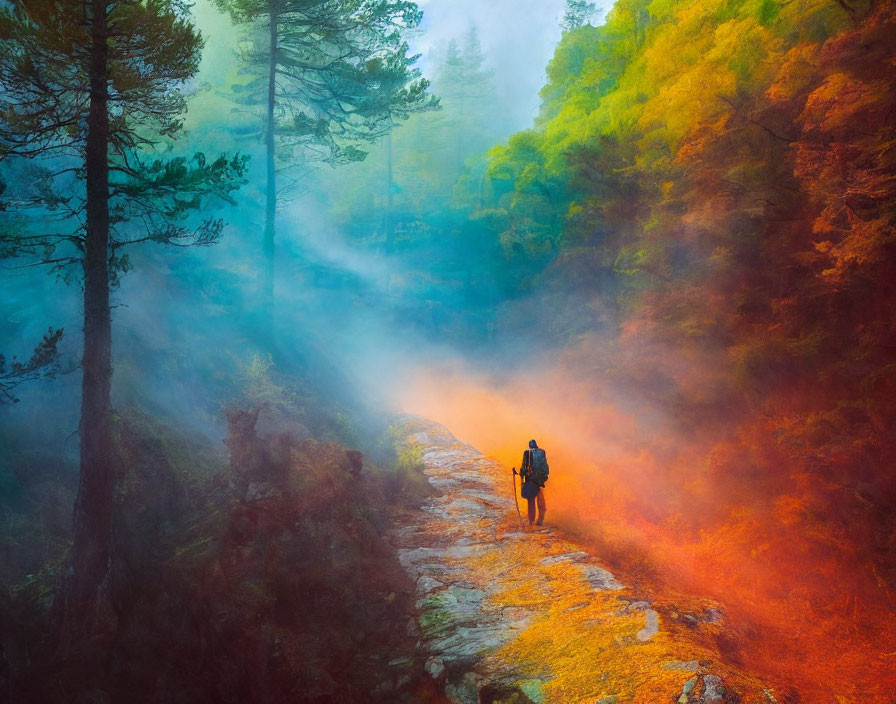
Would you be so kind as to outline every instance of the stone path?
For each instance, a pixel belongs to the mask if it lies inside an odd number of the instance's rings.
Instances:
[[[428,481],[440,492],[423,507],[414,524],[396,529],[392,537],[403,566],[416,582],[419,635],[430,656],[426,666],[431,676],[443,682],[448,701],[466,704],[549,702],[568,704],[678,703],[683,704],[774,703],[772,694],[753,686],[753,695],[728,691],[713,662],[717,654],[675,637],[665,627],[660,614],[621,583],[595,558],[549,527],[523,532],[512,501],[511,471],[454,438],[443,426],[417,418],[401,418],[409,441],[421,449]]]

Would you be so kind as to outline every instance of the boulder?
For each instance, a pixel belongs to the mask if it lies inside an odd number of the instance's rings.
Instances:
[[[724,681],[720,676],[712,674],[702,674],[691,678],[686,682],[678,699],[678,704],[738,704],[739,698],[727,688]]]

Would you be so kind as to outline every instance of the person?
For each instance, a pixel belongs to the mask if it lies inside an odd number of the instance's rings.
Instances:
[[[519,474],[522,478],[521,496],[528,500],[528,517],[530,526],[534,524],[539,526],[543,524],[546,508],[546,503],[544,493],[544,487],[548,477],[548,467],[545,451],[537,446],[537,442],[533,438],[529,443],[529,449],[524,451],[523,457]],[[536,502],[538,509],[538,517],[536,521]]]

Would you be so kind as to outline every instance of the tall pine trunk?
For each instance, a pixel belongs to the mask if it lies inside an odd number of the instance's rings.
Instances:
[[[387,166],[386,191],[386,211],[384,221],[386,252],[391,252],[393,247],[394,241],[393,202],[393,163],[392,134],[391,129],[386,136]]]
[[[390,130],[386,136],[387,160],[387,189],[386,193],[387,199],[387,213],[391,214],[393,207],[393,156],[392,131]]]
[[[275,159],[275,113],[278,35],[278,8],[276,2],[269,2],[269,15],[270,21],[268,83],[265,135],[267,176],[266,191],[265,227],[263,241],[263,285],[262,297],[264,333],[269,343],[273,341],[274,285],[275,269],[274,246],[276,209],[277,201]]]
[[[91,44],[89,69],[90,101],[86,143],[86,238],[83,262],[84,274],[84,334],[82,396],[80,427],[80,481],[73,514],[74,541],[71,570],[65,587],[62,644],[64,650],[106,630],[112,621],[107,592],[109,579],[114,475],[111,434],[111,324],[109,266],[109,180],[108,49],[107,0],[90,0]]]

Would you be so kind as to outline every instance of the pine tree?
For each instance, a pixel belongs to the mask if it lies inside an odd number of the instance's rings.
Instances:
[[[51,379],[58,373],[60,365],[60,357],[57,347],[63,333],[62,329],[55,330],[51,327],[35,348],[30,358],[24,363],[19,361],[14,355],[8,364],[5,357],[0,353],[0,405],[17,403],[19,399],[11,392],[13,388],[22,383],[38,379]]]
[[[585,25],[594,14],[596,10],[596,3],[585,0],[567,0],[564,16],[561,22],[561,28],[566,32],[571,31]]]
[[[488,126],[495,122],[494,88],[493,73],[485,67],[485,59],[476,28],[471,26],[461,45],[455,39],[449,42],[434,81],[434,86],[445,108],[442,118],[451,133],[455,180],[463,170],[465,160],[470,154],[487,148],[492,143],[494,136]]]
[[[263,304],[269,335],[272,327],[274,274],[275,219],[278,202],[297,181],[278,187],[278,162],[287,168],[317,160],[337,163],[361,160],[366,154],[362,145],[375,141],[390,131],[398,119],[405,119],[411,113],[435,107],[435,101],[426,91],[428,84],[413,66],[418,57],[407,55],[408,48],[401,35],[418,24],[422,15],[415,3],[404,0],[217,0],[218,6],[249,31],[253,45],[240,54],[251,79],[240,87],[243,102],[262,107],[266,165],[266,203],[263,242]]]
[[[493,75],[475,29],[471,28],[464,36],[446,43],[430,57],[433,93],[439,97],[439,111],[429,114],[414,114],[383,139],[382,149],[373,151],[369,159],[346,170],[338,182],[323,176],[319,182],[319,192],[330,195],[340,212],[338,218],[351,211],[351,221],[345,223],[346,228],[362,240],[383,242],[387,250],[414,246],[412,239],[421,245],[434,226],[421,224],[425,219],[442,217],[458,208],[476,207],[480,200],[486,151],[506,134]]]
[[[186,99],[176,90],[197,71],[202,40],[178,0],[19,0],[0,8],[0,155],[5,170],[7,216],[0,231],[0,252],[4,256],[31,256],[70,277],[73,265],[80,265],[83,285],[84,346],[80,434],[80,480],[74,511],[74,546],[63,590],[62,646],[64,650],[115,625],[108,605],[114,478],[111,401],[112,359],[110,293],[120,274],[129,267],[125,246],[148,240],[170,245],[212,244],[223,229],[221,219],[183,220],[210,195],[226,199],[245,174],[244,157],[207,159],[201,154],[156,158],[152,148],[177,136]]]

